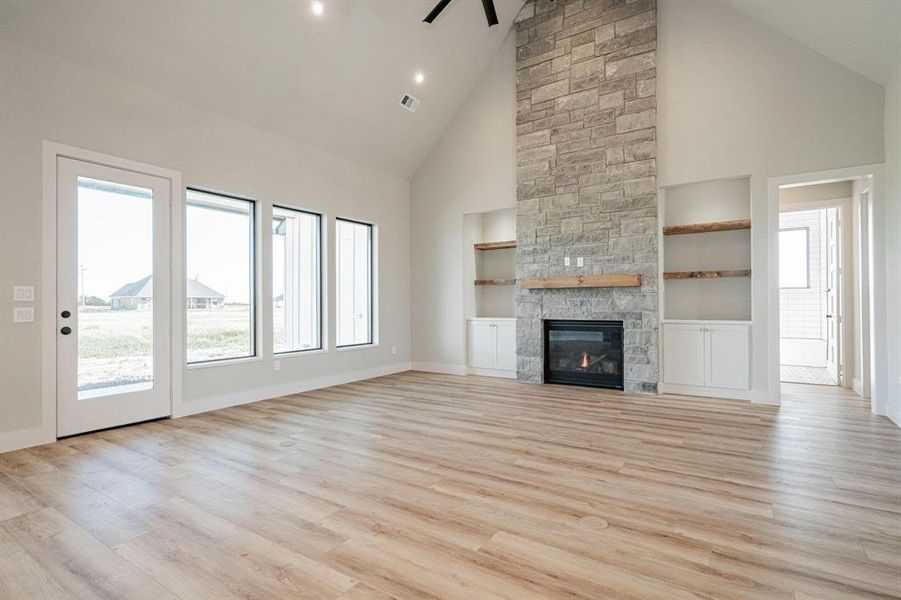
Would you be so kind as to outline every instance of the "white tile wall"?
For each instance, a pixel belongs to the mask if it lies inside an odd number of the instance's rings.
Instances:
[[[810,266],[809,289],[780,289],[780,338],[825,339],[825,316],[826,312],[825,297],[826,269],[825,259],[826,243],[826,209],[780,213],[780,229],[807,227],[810,231],[808,236]]]

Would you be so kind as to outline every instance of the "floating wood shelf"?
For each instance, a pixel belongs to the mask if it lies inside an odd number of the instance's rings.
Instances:
[[[736,220],[694,224],[666,226],[663,229],[664,235],[676,235],[725,231],[751,229],[751,219],[743,219],[741,220]]]
[[[664,279],[708,279],[734,277],[751,277],[751,269],[745,270],[726,270],[704,271],[664,272]]]
[[[479,286],[504,285],[514,285],[517,281],[514,279],[478,279],[474,281],[474,285]]]
[[[490,242],[478,243],[474,243],[474,248],[481,251],[488,250],[506,249],[511,248],[516,248],[516,240],[511,240],[509,241]]]
[[[614,274],[588,275],[525,278],[519,281],[522,288],[536,289],[581,288],[626,287],[637,287],[641,285],[641,274],[625,273],[615,273]]]

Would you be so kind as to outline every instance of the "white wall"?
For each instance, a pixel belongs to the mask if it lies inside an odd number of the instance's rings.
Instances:
[[[779,198],[780,207],[809,202],[817,202],[825,200],[846,199],[852,197],[852,188],[853,182],[849,181],[832,182],[784,188],[780,189]]]
[[[414,366],[462,373],[466,360],[464,309],[463,216],[467,213],[483,212],[515,206],[515,45],[512,33],[506,40],[477,85],[419,169],[412,182],[412,338]]]
[[[767,178],[775,176],[883,162],[883,88],[869,80],[736,11],[711,0],[660,0],[658,49],[658,183],[662,186],[745,175],[751,175],[752,259],[753,283],[752,383],[754,400],[769,401],[778,383],[769,381],[768,322]]]
[[[885,224],[886,230],[886,273],[888,349],[888,378],[887,415],[901,426],[901,312],[897,309],[901,301],[901,65],[898,65],[885,91],[885,111],[884,116],[885,138],[886,186]]]
[[[410,358],[409,310],[410,288],[410,260],[409,183],[230,119],[224,118],[115,78],[0,40],[0,211],[0,316],[0,431],[9,432],[41,425],[41,319],[32,324],[11,324],[12,284],[36,285],[36,307],[41,304],[42,141],[49,140],[180,171],[184,184],[225,191],[263,201],[283,203],[326,213],[329,217],[346,216],[376,222],[379,228],[380,346],[345,352],[281,358],[281,370],[274,373],[271,355],[257,362],[183,372],[185,410],[197,410],[224,400],[245,400],[273,390],[288,389],[312,382],[401,368]],[[263,241],[263,277],[270,271],[271,245]],[[264,319],[262,349],[270,348],[269,319]],[[334,340],[334,314],[331,310],[328,328]],[[263,305],[269,301],[268,285],[264,285]]]

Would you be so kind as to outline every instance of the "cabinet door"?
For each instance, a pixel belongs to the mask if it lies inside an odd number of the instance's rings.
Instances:
[[[494,327],[489,322],[483,321],[470,321],[470,366],[478,368],[486,368],[490,369],[495,368],[496,356],[496,332]]]
[[[704,386],[705,377],[704,350],[704,333],[702,324],[664,324],[663,355],[663,366],[664,382],[672,384]]]
[[[725,325],[707,324],[706,329],[706,386],[742,390],[749,389],[749,327],[742,325]]]
[[[515,323],[508,321],[500,321],[495,324],[496,340],[496,368],[511,371],[516,369],[516,342]]]

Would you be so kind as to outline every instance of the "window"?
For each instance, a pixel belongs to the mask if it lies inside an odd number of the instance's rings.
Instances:
[[[255,356],[254,304],[255,300],[254,202],[196,190],[188,189],[186,213],[186,297],[187,363],[194,363]]]
[[[320,215],[274,206],[272,224],[273,275],[272,280],[273,319],[273,348],[275,353],[293,352],[320,348]]]
[[[371,344],[373,340],[372,303],[373,293],[372,270],[372,237],[373,227],[367,224],[336,218],[337,312],[337,347]]]
[[[779,288],[809,288],[809,251],[808,240],[809,232],[808,228],[797,228],[793,229],[784,229],[779,231]]]

